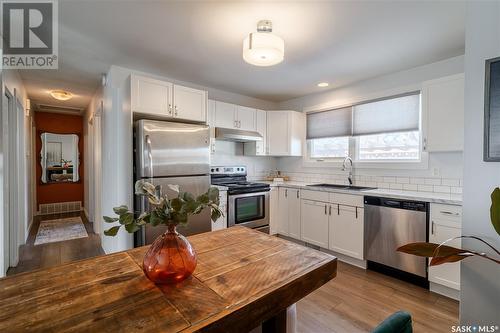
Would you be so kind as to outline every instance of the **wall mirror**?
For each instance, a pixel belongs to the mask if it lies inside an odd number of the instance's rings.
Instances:
[[[42,149],[41,147],[41,160],[42,172],[41,183],[47,183],[79,182],[79,152],[78,148],[79,138],[78,134],[57,134],[45,132],[41,134]]]

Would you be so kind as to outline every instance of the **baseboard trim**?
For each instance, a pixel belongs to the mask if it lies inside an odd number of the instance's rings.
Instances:
[[[432,282],[430,282],[429,290],[432,292],[442,295],[455,300],[460,301],[460,290],[458,290],[442,285]]]

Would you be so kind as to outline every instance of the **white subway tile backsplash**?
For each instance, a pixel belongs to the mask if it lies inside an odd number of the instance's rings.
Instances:
[[[397,177],[396,180],[397,183],[402,184],[409,184],[410,182],[410,178],[408,177]]]
[[[457,178],[423,177],[418,177],[391,175],[366,175],[358,172],[353,177],[354,185],[362,186],[377,187],[383,189],[389,189],[407,191],[413,191],[462,194],[462,180]],[[347,173],[336,170],[328,170],[323,173],[313,172],[288,172],[284,171],[283,174],[289,176],[291,180],[295,181],[311,183],[317,183],[348,184]],[[255,172],[254,178],[266,176],[266,172]]]
[[[425,178],[425,185],[441,185],[441,179],[439,178]]]
[[[442,185],[451,186],[457,187],[460,186],[460,182],[459,179],[442,179]]]
[[[411,184],[419,184],[417,185],[423,184],[421,185],[425,184],[425,179],[423,178],[411,178],[410,181]]]
[[[448,186],[434,186],[434,192],[445,193],[449,193],[451,192],[451,188]]]
[[[433,192],[433,186],[431,185],[418,185],[418,191],[427,192]]]
[[[384,182],[389,183],[396,183],[396,177],[384,177]]]
[[[418,191],[418,185],[416,184],[403,184],[403,190],[414,191]]]
[[[403,188],[403,184],[393,183],[395,184],[390,184],[390,189],[398,190],[402,190]]]

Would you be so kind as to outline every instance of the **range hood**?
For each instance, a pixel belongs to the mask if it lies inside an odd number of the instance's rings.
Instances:
[[[216,127],[215,130],[215,137],[217,140],[221,140],[239,142],[249,142],[262,141],[263,137],[257,132],[253,131],[248,131],[237,129],[232,129]]]

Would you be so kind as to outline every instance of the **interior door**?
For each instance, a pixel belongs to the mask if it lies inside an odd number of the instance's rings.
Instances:
[[[207,118],[207,95],[205,91],[182,86],[178,85],[174,85],[173,91],[174,101],[174,117],[194,121],[202,122],[206,122]]]
[[[150,181],[160,190],[170,198],[176,197],[178,194],[168,188],[168,184],[179,185],[181,192],[188,192],[194,195],[195,197],[206,192],[210,185],[210,176],[196,176],[194,177],[183,177],[155,178]],[[177,229],[179,233],[186,236],[211,231],[210,209],[205,209],[201,214],[189,216],[187,225],[183,226],[179,225]],[[159,236],[166,231],[166,226],[155,226],[147,225],[139,233],[141,239],[136,238],[136,246],[150,244]],[[136,209],[141,212],[150,210],[150,205],[145,197],[136,196]]]

